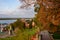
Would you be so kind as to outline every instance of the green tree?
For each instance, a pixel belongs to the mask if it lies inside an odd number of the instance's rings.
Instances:
[[[11,24],[13,26],[11,27],[22,29],[24,29],[24,22],[22,22],[19,18],[17,21]]]

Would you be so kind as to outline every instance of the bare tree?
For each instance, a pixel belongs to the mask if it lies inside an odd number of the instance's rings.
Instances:
[[[35,0],[18,0],[23,3],[22,4],[20,7],[21,8],[27,8],[32,5],[37,1]]]

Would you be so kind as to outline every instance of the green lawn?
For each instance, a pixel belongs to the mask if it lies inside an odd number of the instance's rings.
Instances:
[[[19,30],[16,34],[17,35],[13,37],[1,38],[0,39],[1,40],[29,40],[31,36],[35,34],[36,31],[33,29],[26,29],[23,31]]]

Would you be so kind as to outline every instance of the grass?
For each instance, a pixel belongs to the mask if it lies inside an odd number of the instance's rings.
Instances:
[[[1,38],[0,39],[1,40],[30,40],[30,37],[35,34],[36,31],[33,29],[34,30],[30,29],[32,30],[28,29],[23,30],[25,31],[18,30],[16,34],[17,35],[13,37]]]

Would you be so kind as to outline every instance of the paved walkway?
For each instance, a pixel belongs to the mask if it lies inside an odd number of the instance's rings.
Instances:
[[[8,32],[2,32],[4,33],[0,33],[0,38],[3,38],[15,36],[15,34],[11,35],[8,34]]]

